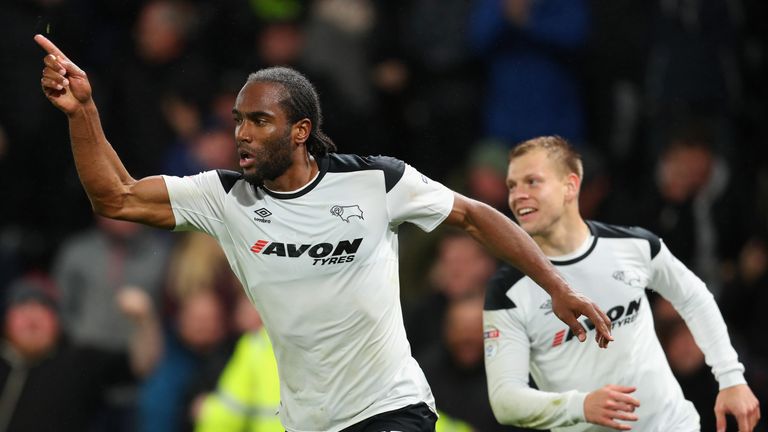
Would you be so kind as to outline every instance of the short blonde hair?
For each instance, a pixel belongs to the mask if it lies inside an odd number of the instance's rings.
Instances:
[[[509,162],[534,150],[540,149],[544,150],[549,158],[559,164],[565,174],[574,173],[581,179],[583,179],[583,166],[581,156],[566,140],[559,136],[543,136],[534,138],[520,143],[509,152]]]

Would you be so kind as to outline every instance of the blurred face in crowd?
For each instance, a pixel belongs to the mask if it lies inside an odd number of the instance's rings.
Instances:
[[[154,63],[164,63],[177,57],[181,51],[186,37],[184,27],[184,12],[181,7],[169,1],[163,0],[158,0],[146,4],[141,10],[137,24],[136,38],[138,54],[144,59]]]
[[[205,132],[199,135],[194,142],[193,147],[193,152],[197,160],[207,169],[215,169],[223,167],[232,168],[235,162],[231,150],[231,132],[220,129],[213,129]]]
[[[482,297],[457,301],[451,305],[445,318],[444,337],[447,346],[456,364],[465,368],[471,368],[483,362],[483,341],[482,320],[483,304]]]
[[[34,301],[28,301],[10,307],[6,315],[5,329],[7,338],[13,347],[24,357],[29,359],[41,357],[54,348],[59,335],[59,322],[56,313],[47,306]]]
[[[578,176],[572,173],[567,175],[564,168],[549,158],[547,152],[542,149],[535,149],[511,160],[508,167],[507,184],[509,191],[509,206],[520,226],[533,237],[549,235],[567,214],[567,206],[572,203],[578,198]]]
[[[481,292],[496,268],[496,260],[490,256],[480,244],[471,237],[463,236],[447,237],[441,241],[438,252],[438,259],[432,272],[431,276],[433,284],[444,294],[449,298],[454,299],[463,297],[469,294]]]
[[[250,82],[245,85],[238,95],[233,112],[235,123],[235,135],[240,165],[245,179],[255,186],[261,186],[265,180],[273,180],[285,173],[292,164],[293,150],[290,124],[280,102],[283,96],[282,85],[266,82]]]
[[[233,318],[235,329],[240,332],[258,331],[263,326],[263,322],[259,313],[251,302],[244,294],[240,294],[236,303]]]
[[[679,203],[693,198],[701,189],[705,187],[711,176],[714,162],[712,152],[704,146],[683,142],[673,143],[672,147],[665,152],[659,162],[659,179],[660,191],[667,200]]]
[[[222,303],[214,293],[207,291],[202,291],[190,295],[182,301],[177,319],[179,334],[186,345],[195,350],[203,352],[213,348],[224,339],[227,330],[225,326],[226,320],[224,316]]]

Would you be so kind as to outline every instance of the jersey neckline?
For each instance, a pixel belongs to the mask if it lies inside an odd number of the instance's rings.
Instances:
[[[574,264],[582,260],[588,256],[594,249],[598,241],[598,235],[596,229],[590,221],[585,221],[590,231],[592,237],[592,241],[586,251],[580,255],[573,258],[564,260],[549,259],[553,265],[561,266]]]
[[[284,193],[272,191],[265,187],[259,188],[265,193],[274,198],[283,200],[288,199],[293,199],[298,198],[312,191],[320,182],[328,171],[329,163],[329,159],[327,155],[324,156],[316,157],[318,168],[318,172],[314,179],[310,183],[299,189],[293,192]]]

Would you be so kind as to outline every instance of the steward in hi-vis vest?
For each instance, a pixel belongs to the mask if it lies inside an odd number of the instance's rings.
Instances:
[[[245,334],[240,338],[233,355],[220,377],[216,391],[205,398],[195,429],[196,432],[210,432],[233,431],[261,432],[284,431],[277,414],[280,402],[280,393],[278,372],[271,343],[263,326],[258,332]]]

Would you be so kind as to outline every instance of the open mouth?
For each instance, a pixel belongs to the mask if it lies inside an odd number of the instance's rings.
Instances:
[[[239,161],[239,165],[243,168],[252,165],[254,161],[253,155],[247,151],[242,149],[238,149]]]
[[[530,207],[523,207],[516,210],[516,214],[518,219],[525,219],[529,216],[532,215],[537,212],[537,209]]]

